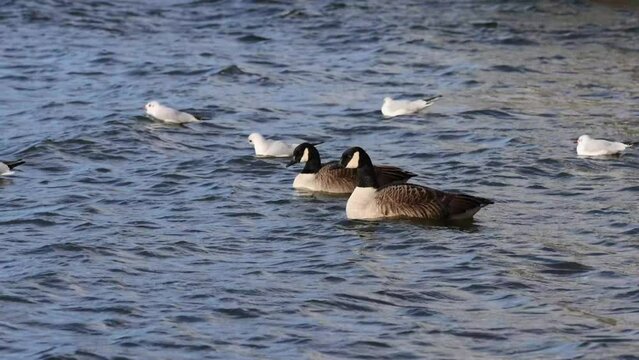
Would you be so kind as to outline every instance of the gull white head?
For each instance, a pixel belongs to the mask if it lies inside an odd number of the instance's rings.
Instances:
[[[390,97],[385,97],[384,99],[384,103],[387,103],[392,101],[393,99]]]
[[[161,104],[157,101],[149,101],[145,106],[146,111],[148,112],[154,110],[152,109],[157,109],[160,105]]]
[[[577,144],[582,144],[586,142],[587,141],[593,139],[588,135],[581,135],[577,140]]]
[[[255,133],[251,133],[248,137],[248,142],[254,145],[256,144],[260,144],[264,141],[264,137],[261,134],[254,132]]]

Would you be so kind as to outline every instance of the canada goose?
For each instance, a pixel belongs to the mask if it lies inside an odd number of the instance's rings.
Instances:
[[[0,175],[11,175],[15,173],[11,170],[14,168],[25,163],[26,162],[21,159],[13,161],[0,161]]]
[[[576,150],[578,155],[583,156],[596,156],[615,155],[620,153],[628,147],[633,146],[630,144],[626,144],[619,142],[615,142],[591,138],[589,135],[581,135],[577,140],[577,144]]]
[[[350,168],[358,168],[357,186],[349,198],[346,207],[346,214],[349,219],[409,218],[436,220],[454,220],[470,218],[481,208],[494,202],[490,200],[469,195],[449,193],[414,184],[391,184],[380,187],[374,174],[372,162],[367,153],[360,147],[353,147],[344,152],[341,159],[341,165]]]
[[[248,142],[254,146],[255,152],[257,156],[266,157],[291,157],[293,153],[294,145],[287,144],[281,141],[271,140],[266,139],[260,134],[255,132],[250,134],[248,138]]]
[[[188,113],[184,112],[165,106],[161,104],[157,101],[151,101],[145,105],[146,114],[147,114],[156,119],[167,123],[174,124],[180,124],[200,121],[194,116]]]
[[[293,188],[310,190],[319,192],[349,194],[354,190],[357,184],[357,169],[348,169],[343,167],[336,161],[322,165],[320,155],[318,151],[313,144],[307,143],[302,143],[296,147],[293,153],[293,159],[288,163],[287,167],[300,162],[306,162],[305,166],[301,172],[297,175],[293,183]],[[405,182],[410,178],[417,175],[392,166],[377,166],[373,168],[377,183],[384,185],[395,182]]]
[[[412,101],[404,100],[394,100],[389,97],[384,98],[384,101],[381,110],[382,114],[387,117],[393,117],[402,115],[406,115],[416,113],[432,105],[437,99],[443,97],[440,95],[429,98],[416,100]]]

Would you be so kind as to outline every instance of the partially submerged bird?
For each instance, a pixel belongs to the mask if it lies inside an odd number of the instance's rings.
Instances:
[[[188,113],[177,110],[161,104],[157,101],[151,101],[145,105],[146,114],[147,114],[156,119],[167,123],[174,124],[181,124],[195,122],[199,121],[196,117]]]
[[[581,135],[577,140],[577,145],[576,150],[578,155],[583,156],[598,156],[615,155],[619,154],[627,148],[633,146],[630,144],[626,144],[619,142],[615,142],[604,140],[591,138],[589,135]]]
[[[351,194],[357,185],[357,169],[351,169],[342,167],[338,162],[332,162],[322,165],[320,154],[314,145],[309,143],[302,143],[295,148],[293,155],[294,158],[288,163],[287,167],[300,162],[305,162],[305,166],[301,172],[297,175],[293,183],[293,188],[320,192],[346,194]],[[417,175],[393,166],[375,166],[373,171],[378,184],[383,185],[394,183],[401,183],[405,182],[410,178]]]
[[[253,145],[255,150],[256,156],[263,157],[290,157],[293,155],[293,151],[296,145],[287,144],[281,141],[271,140],[265,139],[261,134],[257,133],[251,133],[248,138],[248,142]]]
[[[25,163],[26,162],[21,159],[13,161],[0,161],[0,175],[10,175],[14,174],[14,171],[12,171],[14,168]]]
[[[346,207],[346,215],[350,219],[408,218],[430,220],[453,220],[470,219],[479,209],[494,202],[491,200],[464,194],[449,193],[414,184],[391,184],[384,186],[380,186],[376,178],[372,161],[366,152],[361,147],[353,147],[344,152],[341,159],[341,165],[348,168],[358,168],[357,186],[349,198]]]
[[[407,100],[394,100],[389,97],[384,98],[384,101],[381,110],[382,114],[387,117],[393,117],[402,115],[406,115],[416,113],[432,105],[437,99],[442,97],[441,94],[433,97],[429,98],[411,101]]]

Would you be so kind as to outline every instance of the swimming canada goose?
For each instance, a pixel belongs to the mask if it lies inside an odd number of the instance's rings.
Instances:
[[[302,143],[296,147],[293,153],[293,158],[286,167],[302,162],[306,163],[303,169],[296,177],[293,183],[293,188],[310,190],[319,192],[349,194],[354,190],[357,184],[357,169],[350,169],[342,167],[337,161],[322,165],[320,155],[318,151],[313,144],[307,143]],[[392,166],[377,166],[373,169],[377,183],[384,185],[395,182],[405,183],[409,178],[417,175]]]
[[[480,209],[485,206],[494,203],[490,200],[465,194],[449,193],[414,184],[391,184],[380,187],[374,174],[372,161],[366,152],[360,147],[353,147],[344,152],[341,159],[342,166],[349,168],[358,168],[357,186],[349,198],[346,207],[346,214],[349,219],[409,218],[433,220],[456,220],[470,218]]]
[[[294,149],[296,145],[291,145],[279,140],[270,140],[265,138],[260,134],[255,132],[250,134],[248,138],[248,142],[253,145],[255,150],[256,156],[263,157],[291,157]]]
[[[21,159],[13,161],[0,161],[0,175],[11,175],[15,173],[11,170],[14,168],[25,163],[26,162]]]
[[[387,117],[393,117],[403,115],[407,115],[411,114],[416,113],[432,105],[437,99],[443,97],[440,95],[429,98],[416,100],[412,101],[406,100],[395,100],[389,97],[384,98],[384,101],[381,110],[382,114]]]
[[[175,124],[181,124],[200,121],[196,117],[188,113],[177,110],[161,104],[157,101],[151,101],[145,105],[146,114],[147,114],[156,119],[162,121],[166,123]]]
[[[615,155],[619,154],[627,148],[633,146],[630,144],[626,144],[619,142],[615,142],[591,138],[589,135],[581,135],[577,140],[577,146],[576,150],[578,155],[583,156],[598,156]]]

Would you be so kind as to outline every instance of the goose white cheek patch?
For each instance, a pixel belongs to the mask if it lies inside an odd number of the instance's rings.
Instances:
[[[308,160],[308,151],[307,147],[304,151],[303,155],[300,160],[300,162],[307,162]]]
[[[348,164],[347,163],[346,168],[358,168],[359,164],[359,152],[355,152],[352,157]]]

